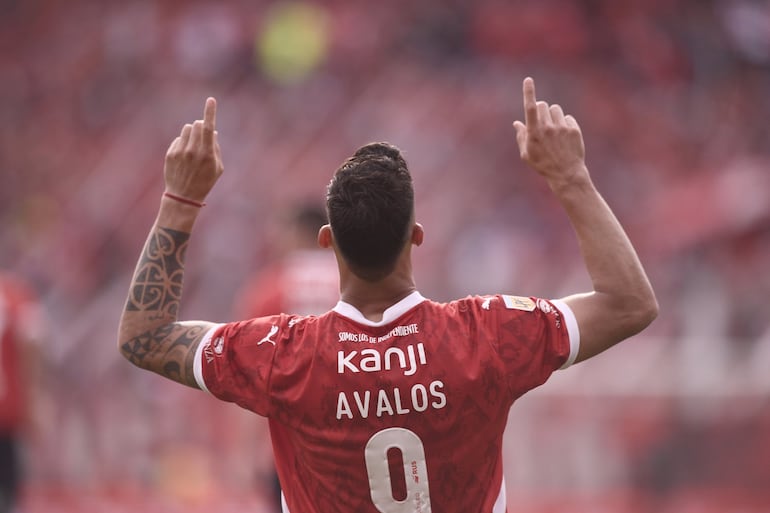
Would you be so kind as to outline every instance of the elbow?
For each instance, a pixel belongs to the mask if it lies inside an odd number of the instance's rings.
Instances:
[[[659,306],[657,300],[653,297],[651,301],[641,315],[644,328],[648,327],[658,316],[659,312]]]
[[[131,360],[131,354],[128,349],[128,344],[127,342],[123,342],[119,339],[118,338],[118,343],[117,345],[118,351],[122,356],[128,360]]]
[[[131,359],[130,343],[124,340],[119,335],[117,342],[117,348],[119,353],[125,358],[130,361]]]
[[[144,368],[143,364],[144,360],[141,355],[144,354],[141,350],[139,343],[136,339],[128,339],[118,338],[118,350],[121,355],[132,364],[140,368]]]
[[[117,341],[117,347],[118,351],[124,358],[133,363],[135,362],[134,356],[136,348],[136,341],[131,339],[124,331],[121,323],[118,330]]]
[[[639,298],[631,316],[632,331],[636,333],[640,332],[647,328],[657,317],[659,313],[659,305],[654,293],[650,290],[648,294],[641,298]]]

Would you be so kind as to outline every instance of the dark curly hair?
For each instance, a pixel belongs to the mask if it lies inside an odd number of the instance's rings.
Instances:
[[[329,222],[337,247],[352,271],[366,281],[377,281],[391,273],[395,267],[398,256],[409,238],[411,224],[414,218],[414,195],[412,179],[400,150],[389,143],[379,142],[362,146],[338,168],[327,188],[326,206]]]

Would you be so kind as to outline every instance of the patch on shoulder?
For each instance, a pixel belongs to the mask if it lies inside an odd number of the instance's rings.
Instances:
[[[532,312],[536,308],[536,304],[531,298],[527,297],[520,296],[502,295],[503,300],[505,305],[507,309],[513,309]]]

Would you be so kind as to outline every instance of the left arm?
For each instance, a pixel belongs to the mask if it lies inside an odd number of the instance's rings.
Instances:
[[[657,316],[658,306],[655,295],[634,247],[612,211],[594,186],[585,163],[585,148],[581,130],[575,118],[565,114],[559,105],[552,105],[536,99],[534,81],[528,77],[523,84],[523,98],[526,124],[516,120],[514,125],[522,159],[543,176],[568,216],[576,235],[586,268],[593,285],[592,291],[563,298],[574,314],[580,331],[580,348],[577,357],[578,362],[592,357],[646,328]]]
[[[189,386],[197,388],[193,373],[193,359],[199,343],[213,323],[199,321],[177,322],[183,283],[185,254],[193,226],[205,198],[223,171],[221,156],[215,132],[216,101],[210,97],[206,103],[204,119],[184,126],[180,135],[172,143],[166,155],[164,174],[167,195],[162,198],[158,214],[135,269],[119,324],[118,345],[120,352],[133,364]]]

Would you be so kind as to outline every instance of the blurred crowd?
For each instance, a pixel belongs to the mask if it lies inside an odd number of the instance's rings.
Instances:
[[[0,2],[0,267],[25,277],[37,290],[51,326],[40,352],[44,369],[26,449],[27,511],[236,511],[269,511],[262,477],[268,472],[264,427],[236,408],[130,368],[115,349],[116,324],[133,268],[161,197],[163,154],[184,123],[201,117],[205,97],[216,96],[225,174],[208,199],[188,254],[183,317],[231,321],[234,297],[249,275],[274,260],[276,223],[292,204],[322,200],[331,172],[360,145],[380,139],[403,149],[415,180],[418,219],[426,228],[426,242],[415,254],[417,283],[424,295],[437,300],[495,292],[558,297],[590,286],[568,221],[539,177],[520,162],[511,122],[522,117],[520,83],[527,74],[535,78],[540,98],[559,103],[581,123],[593,179],[634,240],[658,294],[662,314],[649,331],[594,361],[563,373],[513,410],[507,440],[508,492],[512,510],[539,512],[566,502],[576,511],[768,511],[770,481],[770,376],[762,362],[770,361],[770,229],[770,0],[478,0],[271,2],[95,1],[7,0]]]

